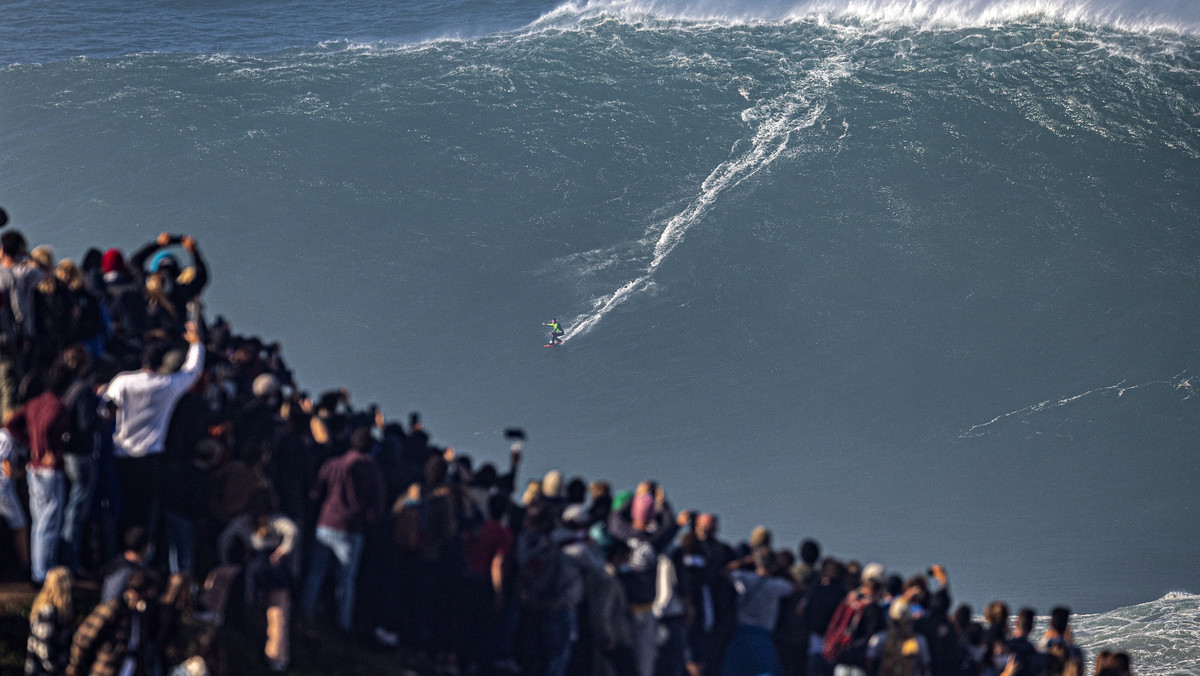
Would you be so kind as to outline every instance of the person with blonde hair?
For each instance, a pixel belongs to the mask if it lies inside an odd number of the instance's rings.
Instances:
[[[527,507],[543,498],[543,490],[542,481],[534,479],[529,481],[522,496],[521,503],[523,506]]]
[[[34,600],[30,614],[30,632],[27,643],[27,656],[25,670],[27,676],[47,674],[63,674],[68,664],[73,631],[72,577],[68,568],[59,565],[48,572],[42,589]]]
[[[29,255],[29,260],[36,268],[40,277],[32,292],[33,320],[32,364],[25,365],[40,374],[67,345],[67,332],[69,325],[69,300],[66,288],[55,275],[55,260],[52,248],[44,245],[34,248]]]
[[[555,470],[551,470],[547,472],[542,481],[542,495],[548,499],[557,501],[562,498],[563,482],[562,472]]]
[[[152,273],[145,280],[145,293],[147,301],[147,308],[148,330],[158,329],[170,336],[176,335],[182,326],[181,310],[172,303],[167,290],[168,283],[164,273]]]
[[[172,234],[163,232],[156,239],[149,242],[133,253],[130,259],[131,272],[145,290],[150,277],[157,275],[154,294],[156,301],[172,308],[174,315],[182,319],[187,313],[188,303],[198,298],[208,281],[207,266],[198,248],[196,239],[189,235]],[[178,259],[169,249],[177,245],[181,246],[192,258],[192,273],[186,277],[182,275],[183,269]]]
[[[106,340],[105,321],[100,301],[88,286],[82,273],[71,259],[62,259],[55,269],[55,275],[65,292],[69,310],[66,344],[83,343],[92,357],[98,356],[104,351]]]

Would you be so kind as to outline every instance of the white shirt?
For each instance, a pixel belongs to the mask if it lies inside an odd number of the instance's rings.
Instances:
[[[204,350],[200,342],[190,345],[184,365],[178,372],[165,375],[143,370],[118,374],[109,384],[104,395],[104,400],[117,405],[116,426],[113,436],[115,456],[138,458],[163,452],[163,446],[171,416],[178,401],[196,379],[203,367]]]

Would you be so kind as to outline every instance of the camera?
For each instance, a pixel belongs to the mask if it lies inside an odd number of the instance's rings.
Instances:
[[[504,430],[505,439],[525,441],[526,437],[524,430],[521,428],[511,427]]]

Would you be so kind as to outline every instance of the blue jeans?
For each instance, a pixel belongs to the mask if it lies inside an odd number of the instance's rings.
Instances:
[[[78,572],[81,547],[90,512],[96,484],[96,464],[94,459],[89,455],[65,454],[64,459],[64,467],[69,486],[61,536],[62,543],[60,554],[63,564]]]
[[[336,586],[338,602],[336,622],[342,630],[349,632],[352,626],[356,579],[365,539],[363,534],[341,531],[323,526],[317,526],[309,569],[304,580],[300,610],[308,619],[313,617],[331,558],[337,558],[337,573]]]
[[[192,519],[171,511],[164,511],[164,522],[166,529],[168,548],[168,559],[169,569],[172,574],[183,572],[192,573],[194,564],[194,537],[195,527]]]
[[[66,477],[62,471],[50,468],[31,468],[27,472],[27,476],[32,527],[30,535],[31,545],[31,577],[34,582],[43,583],[48,570],[58,564],[58,547],[66,499]]]

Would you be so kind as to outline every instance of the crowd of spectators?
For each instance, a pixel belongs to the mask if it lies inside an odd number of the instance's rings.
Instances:
[[[674,509],[664,487],[648,479],[627,491],[552,471],[519,487],[523,432],[509,429],[509,452],[499,467],[433,444],[417,413],[400,423],[372,407],[357,409],[344,389],[311,396],[300,387],[275,344],[236,334],[224,318],[205,325],[200,299],[209,274],[195,238],[164,233],[126,257],[117,249],[87,251],[78,266],[41,246],[29,252],[20,231],[0,232],[0,460],[0,514],[16,545],[6,552],[40,590],[31,611],[27,674],[200,674],[216,672],[213,629],[186,643],[178,640],[183,619],[260,636],[265,667],[288,671],[292,633],[330,634],[395,652],[398,662],[435,673],[632,675],[947,676],[1084,675],[1085,657],[1072,640],[1068,610],[1055,607],[1037,643],[1034,611],[992,603],[979,621],[969,606],[952,607],[948,574],[941,565],[905,578],[883,567],[821,555],[820,545],[808,539],[794,552],[776,546],[763,526],[737,545],[722,541],[714,513]],[[101,602],[82,618],[72,616],[72,579],[98,580]],[[1130,674],[1128,656],[1104,652],[1093,659],[1096,676]],[[301,623],[291,621],[294,594]]]

